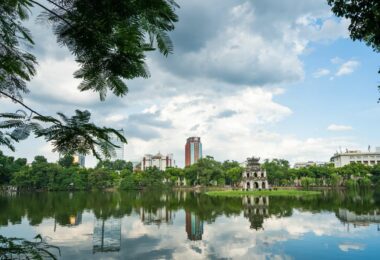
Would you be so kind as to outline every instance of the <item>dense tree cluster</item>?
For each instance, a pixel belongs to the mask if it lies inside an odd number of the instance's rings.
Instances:
[[[211,186],[222,185],[232,185],[236,186],[240,181],[243,170],[236,161],[226,161],[222,163],[215,160],[209,156],[198,161],[198,163],[184,169],[178,168],[168,168],[163,172],[156,168],[150,168],[143,171],[133,171],[133,167],[132,163],[121,160],[112,161],[108,160],[100,161],[94,169],[85,169],[74,163],[72,155],[66,155],[59,159],[58,163],[49,163],[43,156],[36,156],[31,164],[27,165],[26,159],[16,159],[6,156],[0,153],[0,185],[13,185],[21,189],[62,190],[77,190],[100,189],[114,188],[129,189],[142,189],[148,187],[153,187],[193,185]]]
[[[17,159],[6,156],[0,152],[0,185],[12,185],[21,189],[56,190],[80,190],[118,188],[125,190],[150,188],[154,187],[193,186],[224,186],[239,187],[244,169],[237,161],[229,161],[219,162],[210,156],[200,159],[197,163],[185,168],[167,168],[164,172],[156,168],[149,168],[144,171],[134,170],[132,163],[121,160],[112,161],[108,160],[100,161],[95,168],[82,168],[75,164],[72,155],[62,156],[57,163],[50,163],[42,156],[36,156],[32,163],[28,165],[26,159]],[[380,188],[380,165],[371,166],[355,163],[336,169],[331,163],[323,166],[311,166],[298,169],[290,168],[288,161],[281,159],[265,160],[261,167],[267,171],[268,181],[271,186],[302,186],[306,188],[314,186],[336,187],[340,186],[354,188],[375,186]]]
[[[358,163],[350,164],[336,169],[332,164],[328,164],[321,166],[311,166],[298,169],[290,168],[288,161],[280,159],[274,159],[272,160],[266,160],[263,164],[263,168],[266,169],[269,183],[276,186],[292,186],[297,185],[306,187],[315,186],[346,186],[351,188],[360,187],[368,187],[372,185],[380,186],[380,165],[370,166]]]

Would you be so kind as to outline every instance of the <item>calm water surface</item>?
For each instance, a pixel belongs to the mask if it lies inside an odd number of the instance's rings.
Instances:
[[[266,197],[224,198],[212,198],[202,194],[183,192],[144,192],[108,192],[40,193],[0,195],[0,235],[30,239],[40,233],[48,243],[61,248],[61,259],[233,259],[380,259],[380,196],[369,192],[363,193],[328,193],[315,197],[291,198]]]

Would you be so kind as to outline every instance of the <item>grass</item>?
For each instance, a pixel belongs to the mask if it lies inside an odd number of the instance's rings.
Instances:
[[[259,190],[249,191],[233,190],[229,190],[227,191],[212,191],[206,192],[207,195],[212,196],[216,196],[235,197],[239,197],[247,195],[260,196],[303,196],[318,195],[322,193],[319,191],[296,190],[265,190],[257,191]]]

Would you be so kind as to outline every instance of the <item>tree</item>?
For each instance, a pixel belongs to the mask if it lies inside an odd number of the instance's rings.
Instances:
[[[238,184],[241,180],[242,178],[243,168],[239,166],[231,168],[226,171],[226,176],[229,182],[229,184],[234,185]]]
[[[65,168],[68,168],[73,166],[74,164],[74,157],[71,155],[69,154],[67,154],[58,160],[58,164]]]
[[[357,40],[364,41],[368,45],[373,48],[373,51],[380,52],[380,2],[377,0],[327,0],[328,4],[332,7],[332,11],[339,17],[344,17],[350,20],[349,30],[350,32],[350,36],[353,40]],[[380,92],[380,85],[379,87],[378,87]]]
[[[23,102],[22,96],[28,92],[27,83],[35,75],[37,60],[28,50],[35,44],[29,30],[23,26],[23,22],[28,19],[29,12],[36,12],[38,7],[44,10],[39,16],[39,21],[44,21],[51,25],[60,45],[68,48],[75,57],[80,67],[73,75],[82,80],[78,88],[82,91],[92,90],[99,93],[100,99],[104,101],[108,89],[117,96],[122,97],[129,91],[124,81],[138,77],[148,77],[149,73],[145,61],[145,53],[157,49],[166,56],[174,50],[168,32],[174,29],[174,24],[178,19],[175,10],[179,6],[172,0],[114,0],[110,1],[94,0],[10,0],[3,0],[0,6],[0,97],[9,99],[26,109],[28,113],[19,110],[14,113],[1,113],[0,117],[4,119],[0,124],[0,144],[14,150],[14,143],[25,139],[33,133],[37,137],[41,137],[52,142],[55,151],[72,154],[76,152],[83,154],[91,153],[100,159],[102,155],[110,157],[116,145],[111,142],[111,135],[116,135],[122,142],[126,143],[126,139],[114,129],[103,127],[98,127],[89,121],[91,116],[89,111],[76,110],[74,116],[70,117],[58,112],[59,118],[40,114]],[[13,130],[8,132],[2,129]]]

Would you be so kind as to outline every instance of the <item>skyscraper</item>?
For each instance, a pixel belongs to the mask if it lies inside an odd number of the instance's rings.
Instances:
[[[201,142],[200,137],[189,137],[187,140],[185,147],[185,166],[189,166],[195,163],[201,158],[202,158],[202,146]]]
[[[84,168],[85,166],[85,155],[83,154],[75,154],[73,157],[73,163],[75,163]]]

